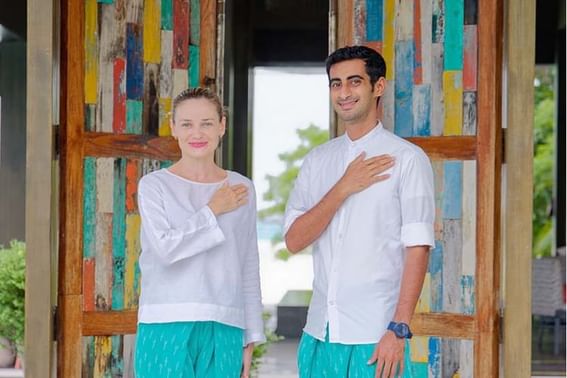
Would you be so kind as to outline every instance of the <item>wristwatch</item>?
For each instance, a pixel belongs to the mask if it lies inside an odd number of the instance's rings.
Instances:
[[[391,321],[388,326],[387,329],[391,331],[395,334],[397,338],[404,338],[411,339],[413,335],[410,329],[408,324],[402,322],[398,323]]]

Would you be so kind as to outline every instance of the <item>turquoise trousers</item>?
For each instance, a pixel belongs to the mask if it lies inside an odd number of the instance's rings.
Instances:
[[[327,335],[325,341],[321,341],[304,332],[299,345],[298,352],[298,366],[300,378],[374,378],[376,370],[376,363],[369,365],[366,363],[371,357],[377,344],[365,344],[351,345],[329,342],[327,330]],[[409,342],[406,339],[403,374],[398,377],[409,378],[413,377],[410,356]]]
[[[211,321],[203,322],[177,322],[171,323],[139,324],[138,329],[134,362],[135,376],[141,378],[239,378],[241,373],[243,352],[243,330],[238,328]]]

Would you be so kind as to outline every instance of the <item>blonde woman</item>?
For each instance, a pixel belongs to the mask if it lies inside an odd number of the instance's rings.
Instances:
[[[256,208],[253,184],[249,179],[235,172],[224,170],[215,163],[214,155],[227,126],[219,98],[208,89],[192,88],[182,92],[174,99],[171,126],[172,134],[178,142],[182,158],[171,166],[151,173],[143,177],[139,182],[138,200],[142,223],[141,238],[142,252],[140,257],[141,283],[135,362],[135,370],[137,378],[248,377],[254,343],[264,342],[256,230]]]

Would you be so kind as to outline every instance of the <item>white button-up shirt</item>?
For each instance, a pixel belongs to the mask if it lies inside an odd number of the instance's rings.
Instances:
[[[249,189],[248,204],[216,217],[207,205],[212,196],[222,183],[200,183],[181,178],[165,168],[144,176],[140,181],[138,191],[138,200],[141,217],[141,244],[142,250],[139,262],[141,274],[141,289],[138,318],[139,323],[158,323],[184,321],[214,321],[245,329],[243,344],[264,341],[256,227],[256,202],[253,185],[249,179],[235,172],[228,171],[228,182],[232,185],[244,183]]]
[[[328,323],[330,341],[345,344],[377,343],[386,331],[388,323],[392,320],[398,300],[406,246],[434,246],[434,224],[435,210],[432,168],[429,159],[420,148],[386,130],[379,124],[359,140],[353,141],[345,134],[313,149],[305,158],[286,207],[284,230],[286,233],[297,218],[315,206],[343,175],[349,163],[364,151],[367,158],[383,154],[388,154],[395,157],[395,165],[387,171],[391,177],[349,197],[341,206],[326,229],[313,244],[313,261],[314,271],[313,294],[304,331],[317,339],[324,340]]]

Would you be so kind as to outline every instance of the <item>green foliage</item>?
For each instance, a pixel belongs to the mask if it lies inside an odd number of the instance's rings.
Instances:
[[[297,134],[300,139],[300,143],[294,150],[282,153],[277,156],[285,165],[284,171],[277,175],[266,175],[269,185],[268,191],[263,194],[263,199],[274,203],[269,207],[258,212],[258,214],[261,219],[276,215],[281,216],[285,213],[285,207],[302,162],[304,157],[315,147],[327,141],[329,137],[328,131],[320,128],[311,123],[308,127],[296,130]],[[281,248],[276,252],[276,256],[282,260],[286,260],[292,255],[285,248]],[[274,236],[271,243],[275,245],[283,241],[283,236],[281,233]]]
[[[266,328],[265,330],[266,342],[255,346],[253,352],[251,366],[251,373],[255,376],[259,367],[260,360],[267,352],[269,345],[273,343],[284,339],[284,337],[278,335],[273,331]],[[266,311],[263,315],[264,322],[265,324],[270,317],[270,313]]]
[[[554,87],[554,71],[548,67],[537,67],[536,74],[534,122],[534,164],[533,213],[532,217],[533,225],[533,253],[534,257],[550,256],[553,244],[553,232],[551,212],[553,193],[554,135],[555,111]]]
[[[0,334],[14,342],[20,352],[23,350],[24,338],[24,322],[25,280],[25,243],[17,241],[12,241],[7,249],[0,246]]]

